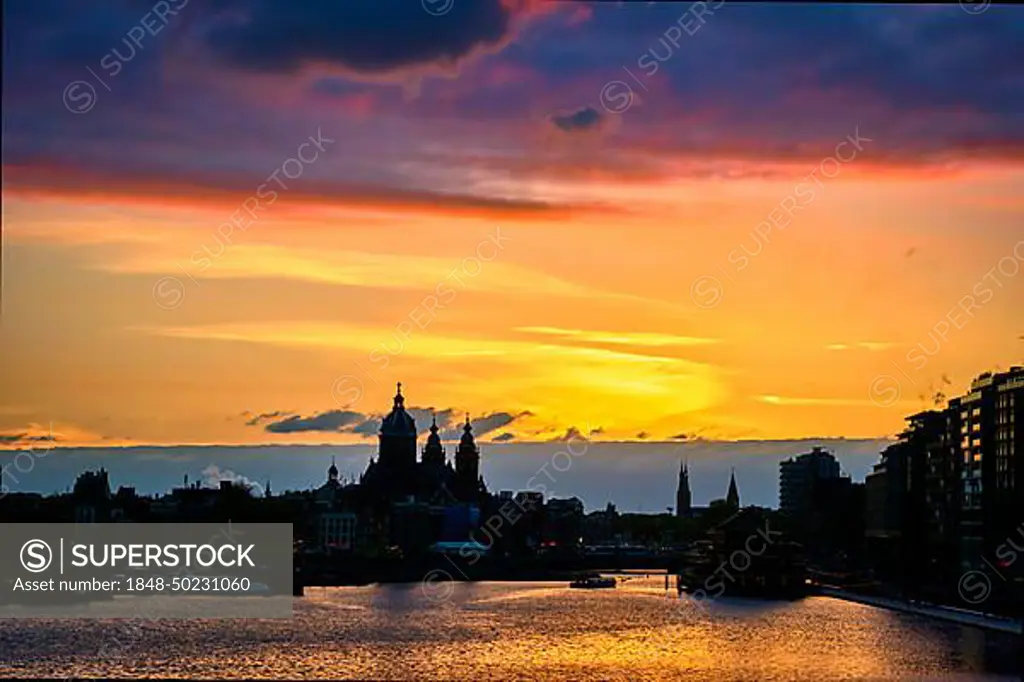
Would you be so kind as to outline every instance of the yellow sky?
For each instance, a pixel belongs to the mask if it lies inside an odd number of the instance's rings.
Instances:
[[[663,181],[619,186],[604,194],[570,183],[535,187],[535,195],[577,201],[580,207],[548,216],[496,211],[303,201],[302,197],[267,212],[224,246],[216,231],[238,207],[238,200],[163,202],[143,197],[13,194],[5,199],[0,432],[11,434],[54,423],[66,442],[152,443],[349,442],[356,436],[316,432],[274,435],[246,424],[242,412],[313,414],[342,408],[371,414],[388,409],[396,381],[403,381],[410,405],[472,412],[530,412],[504,429],[522,440],[547,439],[570,428],[601,429],[601,439],[633,439],[642,431],[659,440],[683,433],[719,438],[871,437],[893,434],[906,414],[926,406],[937,389],[955,395],[979,372],[1020,362],[1023,345],[1024,275],[1018,273],[1024,257],[1020,173],[990,168],[985,173],[914,180],[865,174],[836,177],[784,228],[759,237],[754,231],[793,189],[794,181]],[[953,327],[922,368],[906,357],[919,344],[934,349],[933,329],[988,273],[991,296]],[[880,397],[872,381],[891,374],[899,383],[898,399]],[[601,210],[586,207],[597,195],[608,205]]]

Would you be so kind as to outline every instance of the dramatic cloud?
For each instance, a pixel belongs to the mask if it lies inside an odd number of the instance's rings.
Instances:
[[[289,417],[295,414],[291,411],[275,411],[267,413],[253,414],[251,412],[245,411],[240,415],[246,418],[246,426],[256,426],[269,421],[283,417]]]
[[[438,427],[444,437],[444,432],[452,430],[457,422],[461,423],[454,409],[450,408],[443,409],[439,409],[432,407],[406,407],[407,411],[413,418],[416,423],[417,429],[419,433],[424,433],[428,431],[431,425],[432,419],[436,419]],[[380,415],[375,419],[378,426],[384,415]]]
[[[263,425],[266,432],[277,434],[307,432],[347,433],[367,437],[375,436],[379,431],[384,414],[365,414],[353,411],[332,410],[307,417],[289,412],[275,411],[251,416],[246,423],[249,427]],[[410,406],[405,409],[414,419],[419,434],[427,433],[431,424],[435,417],[442,440],[454,441],[462,437],[464,414],[451,408],[415,407]],[[474,436],[481,437],[510,424],[517,419],[532,415],[528,410],[519,413],[495,412],[471,420]],[[242,415],[249,417],[249,412]]]
[[[1003,7],[968,18],[958,7],[742,6],[715,13],[698,38],[673,45],[663,34],[688,12],[676,4],[596,3],[587,6],[585,23],[564,21],[580,9],[572,4],[510,0],[455,1],[446,15],[433,16],[414,1],[334,2],[271,0],[190,2],[137,47],[125,38],[152,8],[152,3],[130,0],[93,5],[52,0],[16,0],[5,5],[5,164],[36,164],[38,178],[28,178],[25,170],[5,174],[9,187],[62,194],[89,193],[97,199],[211,200],[209,189],[250,193],[294,150],[309,125],[322,124],[345,153],[288,183],[290,196],[316,203],[421,210],[433,204],[459,213],[546,214],[553,210],[521,193],[483,192],[487,177],[564,182],[583,179],[748,178],[792,177],[783,164],[818,162],[856,127],[875,142],[844,175],[876,168],[950,173],[974,164],[1020,164],[1024,156],[1024,86],[1024,14]],[[644,84],[644,105],[631,107],[624,126],[595,149],[567,149],[535,131],[539,112],[563,111],[543,121],[558,132],[576,133],[600,127],[606,120],[600,89],[624,65]],[[64,104],[74,112],[90,87],[99,101],[81,117],[56,104],[66,87],[77,83],[76,97]],[[411,74],[459,70],[459,79],[422,79],[416,91],[389,83],[416,80]],[[100,63],[115,50],[123,56],[116,77]],[[465,176],[479,174],[476,196],[463,196]],[[220,177],[210,178],[212,157]]]
[[[489,414],[477,419],[471,420],[471,424],[474,432],[477,436],[482,436],[510,424],[517,419],[523,417],[532,415],[528,410],[517,414],[513,414],[506,412],[497,412]]]
[[[272,433],[288,433],[313,431],[330,432],[352,432],[353,427],[364,422],[366,418],[363,414],[351,411],[336,410],[307,417],[303,417],[299,415],[292,415],[280,421],[270,423],[265,426],[265,430]]]
[[[375,0],[371,2],[321,2],[317,0],[257,0],[249,2],[230,2],[232,12],[220,14],[205,36],[214,52],[231,64],[245,69],[266,72],[292,72],[308,65],[335,65],[351,71],[365,73],[385,73],[423,65],[436,65],[449,68],[481,49],[494,48],[507,39],[511,33],[516,4],[500,0],[478,0],[450,3],[450,10],[442,16],[434,16],[417,3],[404,0]]]
[[[595,109],[589,106],[571,113],[554,115],[550,119],[553,125],[563,131],[567,132],[591,130],[599,126],[602,121],[602,115]]]
[[[59,445],[63,447],[70,444],[99,442],[105,438],[101,435],[75,425],[67,424],[51,423],[46,425],[34,422],[30,422],[22,427],[0,429],[0,450],[21,450],[38,453],[47,451]]]
[[[574,426],[567,428],[566,433],[550,440],[549,442],[558,442],[587,441],[590,439],[578,428]]]
[[[496,443],[507,442],[514,440],[516,436],[513,433],[505,432],[492,438],[491,441]]]

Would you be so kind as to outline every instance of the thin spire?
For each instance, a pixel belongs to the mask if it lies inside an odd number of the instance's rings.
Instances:
[[[735,478],[735,468],[732,466],[730,481],[726,499],[727,503],[738,508],[739,506],[739,496]]]

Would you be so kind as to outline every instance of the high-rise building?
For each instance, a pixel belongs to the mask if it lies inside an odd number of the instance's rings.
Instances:
[[[980,374],[965,395],[951,399],[944,411],[929,410],[910,416],[898,442],[887,448],[875,470],[866,480],[867,540],[877,565],[885,558],[891,566],[898,566],[908,590],[929,582],[935,585],[952,585],[964,570],[984,570],[994,562],[999,548],[1024,519],[1024,456],[1021,452],[1024,428],[1024,367],[1012,367],[1008,372]]]
[[[787,460],[780,463],[779,495],[780,509],[783,513],[796,517],[807,514],[811,507],[816,483],[821,480],[836,479],[840,478],[840,466],[833,454],[820,447],[814,447],[812,451]]]
[[[972,382],[969,392],[959,399],[961,478],[959,525],[961,563],[964,568],[981,568],[999,545],[1015,528],[1024,512],[1024,455],[1021,451],[1024,392],[1024,367],[1015,367],[1006,372],[982,374]]]
[[[961,473],[963,468],[960,398],[952,398],[941,415],[944,421],[938,441],[927,444],[925,494],[928,517],[927,528],[929,547],[929,571],[945,584],[949,584],[957,579],[960,574],[959,543],[959,525],[962,485]]]

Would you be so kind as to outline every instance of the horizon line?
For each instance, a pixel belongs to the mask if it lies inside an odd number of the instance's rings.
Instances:
[[[730,439],[698,438],[682,440],[597,440],[586,438],[562,438],[554,440],[491,441],[481,438],[479,442],[501,447],[520,445],[556,445],[579,441],[595,444],[624,445],[669,445],[680,447],[699,444],[796,443],[818,441],[861,442],[898,440],[898,435],[881,436],[816,436],[785,438],[752,438]],[[94,444],[84,445],[66,445],[54,444],[48,447],[38,445],[48,441],[42,440],[31,445],[18,448],[0,447],[0,453],[12,453],[61,450],[127,450],[144,448],[159,449],[188,448],[258,448],[279,447],[302,448],[325,447],[346,448],[371,446],[376,444],[368,439],[366,443],[294,443],[146,443],[111,445]],[[455,443],[456,439],[442,442]]]

